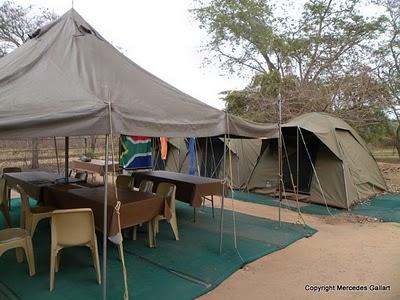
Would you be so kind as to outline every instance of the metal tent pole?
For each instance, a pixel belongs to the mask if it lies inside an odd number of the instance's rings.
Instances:
[[[208,177],[208,172],[207,168],[208,160],[208,137],[206,137],[205,140],[205,159],[204,168],[204,172],[203,176]]]
[[[57,143],[56,137],[54,135],[54,140],[55,152],[56,156],[57,168],[58,173],[60,176],[60,166],[59,157]]]
[[[278,127],[279,131],[278,138],[278,160],[279,168],[278,166],[279,172],[279,182],[278,186],[279,190],[279,211],[278,215],[279,221],[279,228],[281,225],[281,215],[282,195],[283,172],[282,159],[282,123],[282,110],[281,112],[282,106],[281,95],[279,92],[278,99]]]
[[[103,274],[102,278],[103,290],[103,300],[106,300],[107,296],[107,215],[108,193],[108,173],[109,145],[109,137],[108,133],[105,137],[105,165],[106,171],[104,175],[104,196],[103,219]]]
[[[220,236],[219,251],[220,255],[222,254],[223,246],[223,237],[224,217],[224,210],[225,190],[225,181],[226,161],[226,133],[224,136],[224,143],[223,162],[223,172],[224,176],[223,183],[222,191],[221,204],[220,223]]]
[[[65,138],[65,175],[65,182],[68,183],[69,173],[69,138],[67,135]]]
[[[296,188],[297,196],[299,193],[299,127],[297,127],[297,132],[296,130],[297,135],[296,136],[297,149],[296,153],[297,151],[296,172]]]
[[[121,159],[121,135],[119,135],[118,140],[118,162],[120,167],[122,168],[123,166],[120,165]]]
[[[180,158],[181,160],[180,155],[181,151],[180,146],[180,144],[177,145],[179,145],[178,150],[178,164],[177,169],[179,174],[181,171],[181,163]]]

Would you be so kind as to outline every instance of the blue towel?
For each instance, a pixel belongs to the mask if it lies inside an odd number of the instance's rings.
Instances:
[[[188,171],[189,175],[196,175],[196,168],[197,164],[196,159],[196,139],[194,138],[189,138],[188,157],[189,155],[189,169]]]

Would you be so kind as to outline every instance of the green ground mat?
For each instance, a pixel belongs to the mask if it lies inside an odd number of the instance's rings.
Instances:
[[[265,255],[283,248],[299,239],[313,234],[317,231],[309,227],[304,228],[298,225],[282,222],[280,229],[276,221],[236,213],[237,242],[239,253],[234,249],[233,230],[233,215],[231,211],[224,211],[224,248],[223,255],[218,255],[219,235],[219,220],[220,210],[216,209],[216,218],[212,218],[211,209],[205,208],[197,209],[196,223],[193,223],[193,208],[177,201],[177,210],[180,241],[175,241],[169,223],[160,222],[160,233],[157,239],[157,248],[151,249],[145,246],[145,226],[138,232],[138,241],[125,240],[124,244],[130,296],[136,299],[193,299],[214,288],[231,274],[247,263]],[[60,271],[56,274],[54,291],[49,293],[49,268],[50,230],[48,222],[44,221],[38,225],[33,241],[36,263],[36,276],[29,277],[26,263],[17,264],[14,251],[8,251],[0,259],[0,299],[100,299],[102,288],[95,282],[95,271],[91,264],[90,250],[81,247],[65,248],[62,253]],[[107,283],[108,299],[123,299],[123,284],[121,264],[118,258],[117,248],[109,243],[107,270],[108,278]],[[11,212],[13,224],[17,225],[19,218],[18,201],[13,201]],[[102,247],[101,236],[99,236],[99,251],[101,257]],[[0,215],[0,225],[4,228],[4,220]]]
[[[400,223],[400,194],[383,194],[372,198],[365,202],[358,205],[349,212],[358,215],[362,215],[366,216],[375,217],[384,221],[385,222],[396,222]]]
[[[396,222],[400,223],[400,194],[385,194],[373,197],[366,201],[357,205],[348,212],[357,215],[373,217],[377,218],[385,222]],[[277,207],[279,206],[279,201],[275,198],[260,194],[247,192],[235,191],[233,193],[233,199],[249,202]],[[300,208],[301,212],[310,214],[321,215],[330,215],[325,205],[322,205],[308,203]],[[329,211],[334,215],[345,212],[348,210],[329,207]],[[290,210],[297,211],[297,207],[288,205],[282,200],[282,207]]]
[[[237,191],[233,191],[233,198],[231,192],[231,197],[234,199],[249,202],[277,207],[279,207],[279,200],[276,198],[261,194],[257,193]],[[308,203],[304,206],[300,207],[301,212],[310,214],[321,215],[335,215],[344,212],[345,210],[337,208],[327,207],[323,205]],[[293,211],[297,211],[297,207],[294,205],[290,205],[286,202],[282,200],[282,207]]]

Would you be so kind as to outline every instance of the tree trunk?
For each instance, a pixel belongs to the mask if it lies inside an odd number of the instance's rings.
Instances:
[[[91,136],[90,139],[91,139],[90,141],[90,145],[91,151],[94,155],[95,151],[96,145],[96,136]]]
[[[36,139],[32,139],[32,157],[31,168],[34,169],[38,169],[39,167],[39,139],[35,138]]]
[[[398,126],[396,132],[396,138],[395,143],[399,158],[400,158],[400,123],[399,121]]]

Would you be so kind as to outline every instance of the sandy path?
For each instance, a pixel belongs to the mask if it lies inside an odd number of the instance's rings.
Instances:
[[[297,299],[400,299],[400,224],[370,222],[360,223],[348,217],[323,217],[307,215],[303,215],[307,224],[317,229],[317,233],[312,237],[298,241],[286,248],[262,258],[250,264],[245,268],[236,272],[218,287],[200,299],[205,299]],[[306,285],[339,285],[366,285],[369,290],[369,285],[390,285],[390,291],[329,291],[313,292],[304,290]],[[262,217],[277,219],[279,209],[263,205],[235,201],[236,210],[242,212]],[[282,219],[294,223],[297,219],[297,214],[287,210],[282,210]],[[227,201],[227,208],[231,208],[231,201]]]

